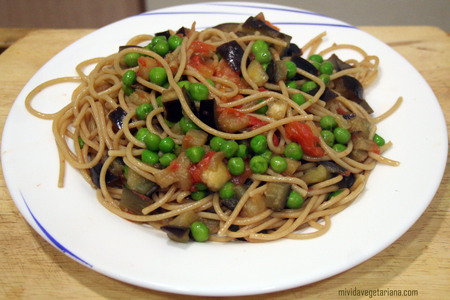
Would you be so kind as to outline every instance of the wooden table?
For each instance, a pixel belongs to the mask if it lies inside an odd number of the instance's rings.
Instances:
[[[450,169],[447,162],[447,169],[441,184],[430,206],[412,228],[388,248],[369,260],[341,274],[310,285],[267,295],[260,295],[261,298],[287,299],[306,298],[334,299],[347,298],[338,295],[339,290],[348,289],[369,290],[415,290],[419,294],[412,299],[450,299],[449,245],[450,227],[449,209],[450,191]],[[4,179],[0,175],[0,299],[49,299],[53,298],[120,299],[190,299],[191,297],[179,296],[140,288],[117,281],[97,273],[77,263],[60,252],[41,238],[24,220],[15,206],[6,187]],[[384,41],[405,57],[425,77],[439,100],[447,121],[447,129],[450,125],[450,39],[446,33],[435,27],[422,27],[363,27],[362,29]],[[1,132],[11,106],[20,91],[35,72],[47,61],[66,46],[90,32],[92,30],[31,30],[26,36],[20,39],[0,55],[0,120]],[[0,30],[0,39],[9,31]],[[361,297],[347,297],[353,299]]]

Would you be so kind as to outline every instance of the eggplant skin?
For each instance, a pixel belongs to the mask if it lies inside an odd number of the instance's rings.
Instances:
[[[104,163],[100,162],[98,164],[91,168],[90,167],[90,172],[91,178],[96,187],[100,188],[100,173]],[[107,171],[105,175],[105,183],[108,184],[115,181],[119,179],[118,177],[108,170]]]
[[[108,114],[108,118],[112,121],[113,125],[113,129],[114,129],[117,131],[123,128],[123,120],[127,114],[126,110],[125,112],[120,106]]]
[[[198,116],[201,121],[211,127],[215,129],[218,129],[217,119],[216,112],[217,105],[215,99],[208,99],[200,102],[200,108],[199,106]]]
[[[231,41],[223,44],[218,47],[217,46],[217,51],[227,62],[232,69],[236,72],[240,72],[241,68],[241,62],[244,52],[244,51],[240,45],[234,40]]]
[[[363,88],[361,84],[357,79],[353,77],[348,75],[343,76],[333,80],[335,86],[334,90],[336,91],[344,97],[348,99],[361,105],[369,114],[373,113],[373,109],[369,105],[363,97],[363,92],[364,92]]]

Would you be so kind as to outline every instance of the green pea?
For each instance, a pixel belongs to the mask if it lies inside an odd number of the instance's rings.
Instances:
[[[167,40],[166,36],[162,35],[158,35],[160,36],[156,36],[152,39],[151,44],[154,47],[158,42],[163,41],[167,42]]]
[[[203,183],[197,183],[195,186],[195,187],[197,191],[206,190],[208,189],[207,185]]]
[[[221,148],[224,143],[226,142],[225,139],[224,139],[220,137],[214,136],[210,141],[210,143],[209,144],[212,150],[218,152],[216,151],[220,151]]]
[[[189,94],[193,101],[200,101],[205,100],[209,98],[209,90],[206,85],[205,85],[201,83],[192,83],[189,87]]]
[[[335,118],[331,116],[327,115],[325,116],[323,116],[320,120],[320,125],[322,129],[328,130],[332,130],[337,126],[337,122]]]
[[[143,151],[141,155],[141,159],[144,163],[151,164],[155,164],[159,162],[159,157],[157,153],[153,151],[147,149]]]
[[[164,153],[168,153],[173,151],[175,146],[175,144],[174,140],[170,137],[165,137],[167,138],[162,139],[159,144],[159,150],[163,152]]]
[[[294,81],[290,81],[286,83],[287,88],[296,89],[298,89],[298,84]]]
[[[296,103],[296,104],[300,106],[306,102],[306,100],[302,93],[297,93],[295,94],[290,98]]]
[[[123,75],[122,77],[122,81],[124,85],[130,86],[136,82],[136,78],[137,76],[135,72],[136,71],[131,70],[127,70]]]
[[[312,91],[318,87],[317,83],[313,81],[307,81],[302,85],[301,90],[306,93],[307,93],[311,91]]]
[[[313,61],[321,64],[323,62],[323,58],[322,56],[317,54],[314,54],[310,56],[309,59],[311,61]]]
[[[155,67],[151,69],[149,73],[149,78],[151,82],[156,84],[160,86],[163,86],[167,81],[167,75],[165,69],[162,67]]]
[[[233,157],[238,150],[239,146],[236,141],[227,141],[223,143],[220,149],[221,152],[222,150],[225,154],[226,158],[230,158]]]
[[[164,57],[169,51],[169,45],[167,41],[160,41],[153,47],[153,51],[160,55],[160,56]]]
[[[266,50],[263,49],[253,54],[255,55],[255,60],[263,64],[269,63],[272,59],[272,55],[270,51],[271,50],[266,49]]]
[[[175,123],[170,121],[166,119],[164,119],[164,120],[168,127],[172,128],[175,124]]]
[[[212,86],[215,87],[215,83],[210,79],[207,79],[208,83]]]
[[[190,198],[193,200],[197,201],[202,199],[206,197],[207,196],[207,192],[203,190],[195,192],[193,192],[191,193]]]
[[[269,50],[269,46],[268,43],[262,40],[258,40],[254,42],[252,46],[252,53],[256,55],[256,53],[260,52],[264,50]]]
[[[319,69],[319,71],[321,74],[325,74],[330,75],[333,73],[334,68],[332,63],[327,61],[326,61],[322,63]]]
[[[231,174],[236,176],[240,175],[244,172],[245,168],[245,164],[243,159],[240,157],[233,157],[228,160],[228,169],[230,173]]]
[[[190,119],[184,116],[180,119],[180,120],[179,124],[184,133],[187,133],[189,130],[194,129],[199,129],[199,127]]]
[[[143,127],[145,128],[140,128],[137,132],[135,138],[136,136],[136,139],[142,142],[144,142],[145,137],[149,134],[150,134],[150,132],[147,128]]]
[[[285,149],[284,153],[287,158],[293,159],[298,161],[299,160],[303,157],[303,151],[300,145],[294,142],[292,142],[285,147]]]
[[[313,61],[311,63],[318,71],[320,68],[321,64],[317,62]]]
[[[326,144],[331,147],[333,146],[335,141],[335,137],[333,133],[334,132],[332,132],[328,130],[322,130],[320,133]]]
[[[346,129],[344,128],[338,127],[334,129],[334,133],[336,142],[342,144],[347,144],[351,137],[351,133]]]
[[[227,182],[219,191],[220,198],[225,199],[229,199],[233,197],[234,195],[234,184],[231,182]]]
[[[300,208],[303,204],[304,203],[304,199],[302,195],[299,193],[295,191],[291,191],[286,202],[286,207],[292,209],[296,209]]]
[[[180,81],[177,83],[180,88],[181,88],[185,87],[187,91],[188,89],[189,91],[189,88],[191,84],[189,81],[185,80],[186,81]]]
[[[337,152],[342,152],[346,150],[347,148],[346,146],[342,144],[336,143],[337,144],[333,145],[332,149]]]
[[[259,155],[255,155],[257,156],[252,157],[249,164],[251,169],[254,173],[261,174],[265,173],[267,171],[268,167],[268,161],[263,157]]]
[[[183,40],[180,36],[176,35],[171,35],[168,40],[168,43],[170,50],[174,50],[179,46],[182,44]]]
[[[319,74],[319,79],[323,81],[326,86],[329,84],[330,80],[331,80],[329,75],[327,74],[321,74],[320,76]]]
[[[263,135],[258,135],[254,137],[253,137],[250,142],[250,146],[252,150],[255,154],[262,154],[267,148],[267,138]]]
[[[204,242],[208,240],[210,235],[209,228],[203,223],[199,221],[195,221],[197,222],[192,223],[190,227],[192,236],[196,242]]]
[[[202,146],[195,146],[187,149],[186,152],[187,157],[192,161],[190,162],[196,163],[200,162],[203,159],[205,152]]]
[[[162,166],[167,167],[170,165],[171,161],[175,159],[176,157],[177,156],[173,153],[166,153],[162,155],[159,160]]]
[[[162,104],[162,96],[161,95],[157,97],[156,100],[159,107],[160,107],[164,106]]]
[[[259,155],[267,160],[267,162],[269,162],[272,156],[272,152],[268,149],[267,149],[261,154]]]
[[[156,151],[156,153],[159,149],[159,145],[161,141],[161,139],[157,134],[151,133],[150,132],[144,137],[143,141],[148,149],[152,151]]]
[[[244,159],[247,158],[248,154],[248,149],[247,145],[241,144],[240,144],[236,153],[236,156]]]
[[[264,71],[268,71],[267,70],[269,63],[263,63],[265,64],[261,64],[264,70]]]
[[[138,65],[138,60],[141,56],[141,54],[134,52],[129,52],[131,53],[127,53],[124,57],[124,60],[128,67],[134,67]]]
[[[385,142],[384,138],[383,138],[377,134],[375,134],[373,138],[373,140],[377,145],[381,147],[382,146],[386,143]]]
[[[269,106],[265,105],[254,111],[255,113],[264,115],[268,111],[268,107]],[[265,100],[266,99],[261,99],[256,103],[259,103]]]
[[[84,149],[83,148],[85,144],[82,138],[79,136],[78,139],[78,141],[80,149]]]
[[[287,67],[287,79],[291,79],[291,78],[295,77],[295,76],[297,72],[297,66],[291,61],[285,61],[285,63]]]
[[[270,165],[273,171],[278,172],[276,173],[281,173],[285,171],[287,167],[287,163],[286,159],[280,156],[273,156],[270,161]]]
[[[140,105],[136,108],[136,114],[139,120],[145,120],[148,114],[153,110],[153,106],[149,103],[145,103]]]
[[[124,92],[127,96],[129,96],[133,93],[134,93],[135,90],[133,88],[128,85],[123,84],[122,88]]]
[[[337,190],[329,194],[329,197],[328,195],[327,200],[330,200],[331,198],[336,196],[343,192],[343,190]]]

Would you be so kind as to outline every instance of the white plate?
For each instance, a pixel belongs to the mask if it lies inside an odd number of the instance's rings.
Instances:
[[[386,45],[368,34],[350,25],[328,17],[298,9],[273,5],[238,2],[224,2],[187,5],[152,11],[117,22],[93,32],[66,48],[40,69],[24,88],[13,105],[4,129],[2,145],[2,163],[7,184],[13,199],[26,220],[43,238],[73,259],[93,270],[128,283],[157,290],[185,294],[225,296],[272,292],[308,284],[334,275],[349,269],[373,256],[391,244],[409,229],[425,210],[436,192],[444,171],[447,153],[447,138],[445,122],[437,100],[430,88],[418,72],[402,57]],[[370,177],[365,191],[350,207],[332,218],[332,228],[324,236],[306,241],[284,240],[260,244],[242,243],[199,243],[179,244],[169,241],[164,233],[128,222],[110,213],[97,202],[94,190],[87,185],[76,171],[68,167],[64,189],[57,188],[58,156],[51,130],[51,122],[32,117],[24,107],[25,96],[36,86],[46,80],[62,76],[75,75],[75,66],[83,60],[113,53],[133,35],[143,33],[154,33],[183,26],[190,27],[195,20],[198,28],[206,28],[225,22],[242,22],[261,11],[284,32],[293,36],[293,41],[300,46],[322,31],[327,31],[326,45],[333,42],[357,44],[368,52],[381,58],[379,79],[365,94],[376,115],[388,109],[400,95],[405,99],[400,109],[387,120],[379,124],[378,133],[395,144],[386,156],[401,161],[400,167],[377,166]],[[74,85],[64,84],[43,91],[34,103],[39,110],[55,111],[68,102]]]

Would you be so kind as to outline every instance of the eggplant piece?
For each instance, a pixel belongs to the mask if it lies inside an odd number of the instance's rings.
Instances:
[[[354,113],[351,113],[347,114],[343,114],[342,117],[347,120],[350,120],[354,118],[355,116],[356,118],[356,114]]]
[[[284,41],[289,44],[292,38],[291,36],[284,34],[268,25],[266,22],[257,17],[249,17],[244,23],[242,26],[242,32],[243,32],[247,34],[253,34],[257,31],[258,31],[263,35],[269,36],[275,38],[280,39]],[[280,51],[281,54],[284,51]],[[263,15],[262,18],[264,18]]]
[[[123,128],[123,119],[126,117],[127,113],[127,112],[123,110],[119,105],[115,110],[111,111],[108,115],[108,118],[112,121],[113,125],[113,130],[116,132]]]
[[[125,49],[130,48],[142,48],[141,46],[135,45],[121,45],[123,46],[119,46],[119,52]]]
[[[297,67],[315,76],[318,76],[318,72],[319,72],[314,65],[313,65],[307,60],[298,55],[295,55],[291,57],[291,61],[294,62]],[[301,74],[296,74],[296,76],[291,80],[297,80],[304,79],[304,76],[299,75]]]
[[[337,173],[344,176],[348,176],[350,173],[348,170],[339,165],[333,161],[323,161],[319,163],[324,166],[330,173]]]
[[[187,34],[188,34],[190,30],[188,28],[182,27],[181,28],[177,30],[176,34],[178,35],[187,36]]]
[[[164,36],[168,39],[171,35],[169,31],[170,30],[165,30],[167,31],[160,32],[155,34],[155,36]]]
[[[187,243],[190,239],[190,228],[188,227],[179,226],[171,225],[165,225],[167,226],[162,226],[160,229],[166,233],[169,238],[170,239],[176,242]]]
[[[102,160],[94,166],[95,167],[90,168],[90,172],[91,178],[94,184],[99,188],[100,188],[100,173],[103,166],[103,160]],[[114,175],[109,169],[106,171],[105,178],[105,182],[107,185],[119,179],[119,176]]]
[[[206,100],[200,101],[200,104],[198,112],[198,117],[202,122],[211,127],[215,129],[218,129],[216,110],[217,106],[216,101],[215,99],[208,99]]]
[[[161,101],[163,105],[165,113],[165,119],[171,122],[177,123],[183,116],[183,110],[180,102],[177,95],[173,89],[166,89],[162,94]],[[183,86],[182,91],[185,99],[189,105],[194,114],[197,115],[197,111],[194,104],[191,100],[185,88]]]
[[[241,24],[239,23],[224,23],[217,25],[212,28],[218,29],[224,32],[230,33],[231,32],[236,32],[239,28]]]
[[[241,198],[233,197],[232,198],[224,199],[221,198],[219,202],[227,208],[233,211],[237,205],[240,199]]]
[[[234,40],[231,41],[223,44],[219,46],[216,50],[229,65],[235,72],[240,72],[241,70],[241,62],[244,52],[244,51],[240,45]]]
[[[224,205],[226,207],[231,210],[234,210],[236,206],[249,187],[251,185],[249,184],[243,184],[241,185],[236,185],[234,189],[234,193],[233,197],[228,199],[224,199],[220,198],[220,203]]]
[[[351,173],[347,176],[344,176],[342,180],[338,183],[338,185],[340,189],[345,188],[351,188],[356,180],[354,175],[355,174]]]
[[[363,88],[360,82],[355,78],[351,76],[345,75],[338,78],[333,81],[335,85],[334,90],[344,97],[348,99],[361,105],[369,114],[373,113],[373,109],[369,105],[363,97]]]
[[[150,198],[146,196],[131,190],[127,188],[123,188],[122,192],[121,199],[119,202],[119,206],[123,209],[137,215],[143,215],[141,210],[155,202]]]
[[[353,68],[352,66],[340,60],[336,54],[334,54],[328,59],[326,60],[331,63],[336,71],[338,72],[346,69]]]
[[[275,211],[279,211],[285,208],[286,202],[288,198],[291,189],[291,185],[287,183],[269,182],[267,184],[267,188],[264,193],[266,197],[266,206],[271,209]]]
[[[267,67],[267,73],[269,77],[269,82],[272,83],[276,84],[280,81],[282,81],[286,80],[288,71],[286,63],[283,61],[274,61],[272,60]]]
[[[149,196],[158,189],[158,185],[155,183],[145,178],[130,168],[128,168],[127,177],[127,184],[129,188],[130,189],[140,194],[144,195]]]
[[[324,91],[320,97],[318,98],[321,100],[326,102],[334,99],[339,95],[332,90],[327,87],[326,87]],[[319,89],[319,87],[316,87],[316,88],[312,90],[307,92],[309,94],[313,96],[316,94]]]
[[[299,179],[302,179],[307,185],[312,184],[324,181],[325,180],[329,179],[330,175],[330,173],[324,165],[319,164],[318,166],[307,170],[304,175]]]
[[[268,75],[261,64],[258,61],[255,60],[251,61],[247,68],[248,75],[253,82],[259,87],[261,87],[269,80],[269,76]],[[287,72],[287,66],[286,68],[286,74]]]
[[[290,43],[289,45],[282,54],[281,57],[281,58],[285,57],[300,56],[303,54],[302,50],[294,43]]]

